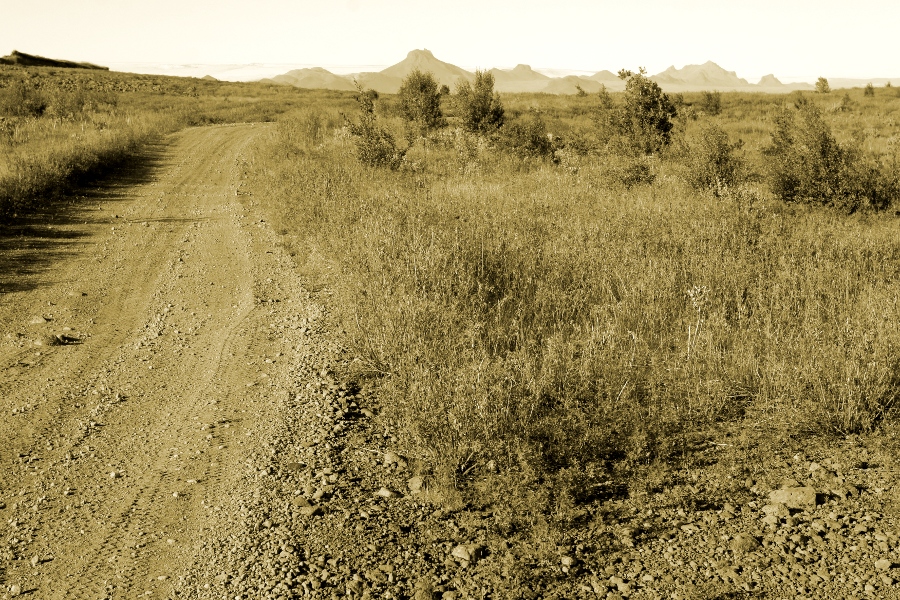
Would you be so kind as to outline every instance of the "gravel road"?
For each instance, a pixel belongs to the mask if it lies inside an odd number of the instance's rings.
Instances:
[[[80,599],[169,598],[207,599],[394,598],[457,600],[476,598],[900,598],[900,491],[895,438],[852,438],[820,444],[785,440],[782,448],[744,448],[740,432],[722,431],[698,445],[690,460],[658,481],[617,483],[605,497],[553,518],[568,519],[569,532],[548,528],[546,537],[508,528],[515,504],[442,507],[420,464],[401,455],[391,425],[380,420],[377,396],[338,378],[351,359],[328,318],[329,291],[307,292],[256,199],[242,183],[250,146],[266,126],[240,125],[191,128],[148,150],[142,162],[58,211],[7,229],[0,246],[0,598]]]

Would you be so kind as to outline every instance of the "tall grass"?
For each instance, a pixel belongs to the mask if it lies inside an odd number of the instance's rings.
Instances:
[[[129,158],[142,146],[161,136],[187,126],[214,123],[269,120],[292,106],[302,95],[300,91],[257,84],[226,84],[181,78],[35,68],[1,67],[0,72],[0,220],[41,208],[54,198],[92,178],[100,176]]]
[[[480,493],[553,511],[591,497],[611,470],[670,458],[681,452],[692,434],[725,421],[770,434],[811,435],[870,431],[896,411],[900,384],[900,249],[896,217],[848,216],[775,202],[764,191],[745,186],[721,189],[720,199],[693,191],[682,179],[670,175],[630,188],[607,184],[602,163],[585,159],[574,170],[502,153],[471,170],[472,152],[450,144],[433,144],[428,161],[395,173],[364,167],[354,159],[337,110],[312,109],[280,123],[270,140],[258,149],[251,165],[257,197],[265,199],[301,260],[326,255],[341,274],[330,281],[338,293],[340,317],[363,364],[355,375],[377,379],[386,422],[445,487],[471,491],[475,476],[495,482]],[[336,133],[322,136],[323,122]],[[679,169],[663,164],[665,174]]]

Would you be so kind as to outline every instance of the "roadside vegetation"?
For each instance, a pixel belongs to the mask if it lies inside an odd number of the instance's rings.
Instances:
[[[134,155],[141,147],[165,134],[187,126],[214,123],[269,120],[291,107],[299,95],[296,90],[258,84],[237,84],[203,80],[68,69],[29,68],[0,65],[0,220],[44,208],[51,201],[79,184],[101,175]]]
[[[900,404],[900,264],[896,141],[900,99],[892,90],[848,91],[846,97],[719,93],[666,95],[640,72],[621,72],[629,85],[625,93],[567,97],[493,94],[486,74],[441,99],[421,72],[399,99],[360,93],[359,106],[316,105],[285,115],[248,165],[255,194],[268,208],[311,282],[330,285],[356,360],[345,376],[379,391],[385,434],[397,437],[443,501],[490,505],[511,531],[544,531],[576,520],[581,504],[627,487],[632,493],[654,493],[702,440],[733,435],[746,448],[787,439],[870,433],[891,425]]]
[[[565,97],[534,94],[497,95],[489,72],[453,90],[441,89],[428,72],[410,75],[397,97],[382,97],[361,88],[357,94],[138,75],[4,67],[0,69],[0,218],[41,210],[54,198],[132,157],[142,146],[182,127],[213,123],[278,120],[245,164],[253,200],[263,204],[312,285],[328,285],[335,293],[334,309],[356,359],[342,375],[356,385],[375,389],[381,404],[380,423],[414,462],[433,496],[446,504],[490,505],[509,532],[550,532],[578,520],[584,503],[622,493],[652,494],[672,483],[670,474],[692,460],[694,447],[724,437],[746,449],[790,439],[872,433],[894,425],[900,393],[900,274],[898,127],[900,99],[895,88],[784,95],[722,93],[666,94],[642,72],[621,71],[627,91]]]

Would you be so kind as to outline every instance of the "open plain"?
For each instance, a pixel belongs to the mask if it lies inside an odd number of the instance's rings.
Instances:
[[[0,171],[4,218],[0,244],[0,598],[274,598],[474,598],[900,598],[900,467],[897,460],[900,243],[889,165],[900,98],[890,89],[813,97],[819,113],[798,97],[738,94],[681,96],[670,147],[635,156],[600,138],[625,96],[504,96],[506,123],[491,135],[463,131],[461,111],[444,97],[451,126],[414,136],[395,98],[380,98],[366,124],[351,94],[90,73],[72,81],[25,70],[42,91],[85,89],[117,94],[63,116],[49,105],[41,114],[11,116]],[[775,197],[768,158],[779,115],[797,114],[834,128],[842,144],[865,127],[874,191],[863,199],[854,189],[830,204]],[[703,143],[721,134],[736,168],[703,181]],[[119,127],[134,138],[109,167],[93,162]],[[52,146],[86,171],[66,171],[34,149]],[[372,132],[395,145],[393,155],[379,154],[359,140]]]

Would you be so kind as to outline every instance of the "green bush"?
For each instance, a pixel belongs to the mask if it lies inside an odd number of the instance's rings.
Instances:
[[[42,93],[35,86],[20,80],[15,80],[7,87],[0,90],[0,116],[21,117],[40,117],[47,108],[47,102]]]
[[[795,110],[785,107],[777,117],[771,145],[764,152],[768,160],[768,174],[773,193],[782,200],[790,202],[796,201],[833,206],[851,213],[863,207],[878,210],[888,208],[900,192],[895,158],[864,153],[858,144],[842,144],[838,142],[816,106],[808,101],[800,101]]]
[[[398,93],[399,112],[409,125],[413,134],[417,136],[421,136],[441,127],[445,124],[441,108],[441,94],[436,81],[432,73],[424,73],[416,68],[404,79]]]
[[[729,141],[727,133],[714,124],[702,126],[700,132],[689,142],[687,152],[687,181],[696,189],[712,190],[716,195],[723,186],[731,186],[736,183],[740,171],[741,163],[733,152],[741,146],[740,142],[733,144]]]
[[[818,93],[829,93],[831,90],[830,85],[827,79],[823,77],[819,77],[815,85],[815,91]]]
[[[707,115],[714,116],[721,114],[721,93],[718,91],[708,92],[710,91],[703,91],[703,99],[701,105],[702,109]]]
[[[494,76],[489,72],[476,70],[474,84],[470,84],[467,80],[460,80],[457,86],[454,102],[455,109],[462,121],[463,127],[468,131],[488,134],[495,133],[504,123],[504,109],[498,94],[494,90]]]
[[[378,96],[373,90],[360,90],[357,99],[361,109],[360,120],[356,123],[347,123],[348,128],[355,141],[358,160],[364,164],[375,167],[387,167],[393,170],[399,168],[405,155],[405,151],[399,149],[392,134],[378,123],[374,103]]]
[[[658,84],[647,77],[645,69],[641,68],[637,74],[627,70],[621,70],[618,75],[627,82],[624,97],[624,104],[619,111],[617,118],[618,129],[631,143],[636,150],[648,154],[654,153],[669,145],[674,124],[672,120],[677,114],[675,106]]]
[[[524,158],[546,158],[552,156],[555,148],[553,143],[548,133],[546,125],[539,112],[532,111],[522,118],[505,124],[501,130],[499,139],[501,146]]]

